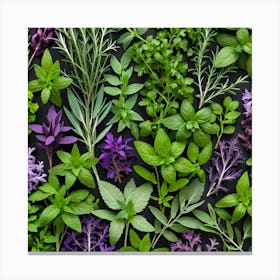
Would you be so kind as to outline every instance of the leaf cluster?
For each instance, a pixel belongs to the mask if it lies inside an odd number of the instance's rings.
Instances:
[[[28,90],[32,92],[36,92],[41,91],[41,99],[43,104],[45,104],[49,101],[59,107],[62,105],[62,101],[60,93],[60,90],[67,88],[72,82],[72,79],[60,75],[61,71],[60,69],[60,65],[59,61],[55,61],[55,64],[48,49],[47,48],[44,52],[41,62],[41,66],[35,64],[34,67],[35,74],[37,78],[36,80],[33,80],[28,83]]]
[[[34,114],[38,111],[39,107],[38,103],[32,101],[34,96],[32,92],[30,91],[28,91],[28,124],[34,123],[36,119],[36,114]],[[31,133],[31,129],[28,129],[28,133]]]
[[[123,193],[115,186],[105,181],[99,180],[99,190],[102,198],[106,205],[111,209],[117,211],[106,210],[100,209],[92,211],[92,214],[100,218],[105,219],[110,221],[110,225],[109,236],[110,244],[113,245],[117,243],[123,233],[125,226],[128,228],[129,223],[136,229],[142,232],[150,232],[154,231],[154,227],[142,216],[138,214],[143,211],[147,205],[151,195],[152,191],[152,187],[148,182],[137,188],[133,179],[131,179],[127,184],[124,189]]]

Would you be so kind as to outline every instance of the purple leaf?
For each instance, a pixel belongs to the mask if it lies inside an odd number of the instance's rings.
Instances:
[[[59,144],[70,144],[75,143],[78,139],[77,137],[71,136],[64,136],[66,137],[62,137],[59,142]]]
[[[28,126],[30,127],[29,128],[35,132],[38,133],[43,133],[43,129],[42,125],[36,124],[32,124]]]
[[[45,145],[49,146],[47,145],[49,145],[55,141],[55,137],[54,136],[51,136],[47,137],[47,138],[45,142]]]
[[[34,56],[37,56],[43,53],[44,49],[53,41],[53,28],[47,28],[41,29],[43,28],[38,28],[36,32],[31,38],[30,46],[31,48],[34,52]]]

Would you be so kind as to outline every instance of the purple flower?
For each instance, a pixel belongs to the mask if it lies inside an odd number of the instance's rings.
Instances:
[[[47,28],[41,29],[43,28],[38,28],[36,33],[32,36],[30,44],[31,48],[34,52],[33,56],[38,56],[43,53],[44,49],[53,41],[53,28]]]
[[[43,162],[36,161],[36,159],[34,155],[32,155],[32,152],[36,149],[28,147],[28,194],[29,194],[36,189],[40,183],[46,182],[46,181],[45,177],[48,175],[44,174],[44,166]]]
[[[129,144],[134,139],[130,138],[125,138],[123,139],[121,135],[117,138],[114,138],[112,133],[109,132],[106,136],[105,142],[101,145],[102,152],[99,157],[101,166],[109,171],[107,173],[107,178],[112,179],[113,177],[115,181],[121,182],[122,174],[128,174],[132,171],[131,166],[133,162],[136,157],[135,151],[133,149]]]
[[[239,134],[238,136],[242,141],[243,142],[242,144],[245,148],[247,151],[251,152],[252,150],[252,93],[247,90],[244,91],[242,99],[243,102],[243,106],[245,110],[244,114],[246,117],[245,119],[241,121],[241,124],[243,128],[243,134]]]
[[[183,234],[182,235],[182,239],[184,239],[184,243],[182,240],[177,240],[179,241],[170,244],[171,251],[176,252],[174,251],[181,252],[190,252],[197,251],[195,252],[208,251],[217,251],[217,248],[214,247],[219,244],[215,238],[209,238],[210,244],[206,244],[205,246],[206,250],[202,250],[201,242],[202,244],[201,238],[199,233],[196,234],[194,230],[189,230],[189,231]]]
[[[62,109],[57,113],[53,105],[49,109],[47,114],[48,124],[43,123],[42,125],[37,124],[33,124],[29,125],[29,128],[39,134],[35,137],[44,144],[38,143],[38,147],[46,150],[48,157],[50,168],[52,168],[52,157],[53,155],[61,144],[71,144],[77,141],[77,138],[73,136],[62,136],[62,133],[71,130],[71,127],[65,126],[61,120],[62,116]]]
[[[117,247],[108,245],[109,229],[109,225],[103,220],[96,218],[92,215],[85,215],[81,217],[82,228],[82,232],[80,233],[73,230],[68,230],[67,235],[61,247],[61,251],[82,251],[86,252],[97,251],[115,251]]]
[[[244,163],[245,159],[240,152],[240,150],[237,144],[237,137],[229,141],[221,141],[219,145],[218,151],[216,150],[212,156],[209,168],[206,170],[209,175],[210,186],[207,195],[208,196],[218,192],[220,190],[225,191],[229,191],[225,186],[225,182],[235,180],[241,176],[242,170],[237,167]]]
[[[243,108],[244,106],[245,112],[243,114],[247,117],[251,115],[252,113],[252,93],[246,89],[245,88],[245,92],[243,94],[242,98],[243,104]]]

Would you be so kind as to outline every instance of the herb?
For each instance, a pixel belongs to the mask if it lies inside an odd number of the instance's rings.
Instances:
[[[246,150],[250,152],[252,151],[252,95],[250,91],[246,90],[245,91],[242,96],[243,106],[245,110],[244,114],[246,118],[240,122],[243,128],[243,134],[238,134],[238,137],[241,139],[243,143],[242,143]]]
[[[193,106],[188,100],[184,100],[181,105],[180,110],[180,114],[175,114],[166,118],[162,120],[163,125],[172,130],[176,130],[176,137],[177,141],[185,141],[190,138],[194,143],[200,147],[204,147],[211,142],[211,138],[210,134],[216,134],[219,130],[219,126],[215,122],[215,116],[212,111],[210,107],[208,107],[201,109],[196,112]]]
[[[119,211],[117,213],[110,210],[95,210],[91,213],[100,218],[105,219],[110,221],[109,239],[111,245],[115,245],[118,241],[125,230],[125,234],[124,245],[126,248],[127,244],[128,232],[130,224],[136,229],[142,232],[152,232],[154,228],[144,217],[138,214],[143,211],[147,204],[150,198],[152,192],[152,188],[150,184],[147,183],[137,188],[133,179],[131,179],[125,187],[123,193],[115,186],[105,181],[100,180],[99,185],[99,190],[102,197],[105,203],[110,209]]]
[[[95,157],[95,146],[107,133],[111,129],[111,125],[107,126],[104,130],[97,133],[97,128],[108,114],[111,108],[111,103],[104,99],[103,84],[105,80],[104,75],[110,67],[107,63],[111,51],[115,50],[115,43],[111,38],[111,29],[103,28],[67,28],[67,29],[57,29],[57,47],[61,53],[65,56],[65,60],[71,65],[72,69],[71,74],[66,74],[73,79],[72,85],[74,86],[73,91],[75,88],[74,94],[69,91],[68,96],[68,100],[72,113],[64,106],[66,114],[73,127],[74,131],[80,136],[80,141],[84,142],[89,152]],[[98,173],[95,167],[92,167],[97,181],[99,178]]]
[[[45,48],[46,48],[52,43],[54,38],[53,39],[54,32],[53,28],[47,28],[41,29],[43,28],[38,28],[36,32],[31,38],[30,44],[30,48],[33,50],[33,54],[32,54],[30,59],[28,63],[28,67],[29,67],[34,57],[38,56],[42,54]]]
[[[46,182],[45,176],[46,177],[47,176],[44,172],[44,165],[43,161],[37,162],[35,156],[31,154],[34,152],[35,148],[32,148],[28,147],[28,194],[31,194],[32,191],[36,190],[40,183],[42,183]]]
[[[35,64],[34,69],[37,79],[29,82],[28,85],[28,90],[34,92],[41,91],[41,99],[43,104],[45,104],[49,101],[59,107],[61,106],[62,102],[61,96],[59,91],[66,88],[72,83],[72,79],[60,76],[61,69],[60,71],[60,65],[59,61],[53,62],[51,55],[47,48],[44,52],[41,62],[41,66]]]
[[[229,194],[225,196],[221,199],[214,205],[217,207],[223,208],[230,207],[235,207],[233,213],[231,220],[231,223],[235,223],[241,219],[245,216],[246,212],[251,216],[252,216],[252,190],[250,186],[249,176],[247,171],[243,173],[243,174],[238,181],[236,185],[236,193]]]
[[[62,133],[71,130],[71,127],[64,125],[62,121],[62,110],[56,113],[54,106],[51,106],[48,111],[47,116],[48,124],[43,123],[42,125],[36,124],[32,124],[28,127],[33,131],[37,133],[36,138],[44,144],[38,143],[37,146],[45,150],[46,150],[49,163],[49,167],[52,168],[52,161],[53,155],[61,144],[71,144],[77,141],[77,138],[73,136],[63,136]]]
[[[226,33],[222,33],[217,35],[216,39],[219,44],[223,47],[219,52],[216,57],[214,61],[214,66],[219,68],[221,67],[225,67],[234,63],[237,61],[239,66],[243,69],[247,70],[249,76],[251,77],[252,73],[252,36],[247,28],[239,28],[236,32],[236,36]]]
[[[132,229],[130,229],[129,232],[129,238],[131,246],[128,246],[120,248],[120,251],[123,252],[133,252],[138,251],[143,252],[147,252],[151,251],[156,252],[162,252],[169,251],[169,249],[167,248],[158,248],[151,250],[151,244],[150,235],[148,232],[141,240],[140,238],[136,232]]]
[[[240,149],[237,144],[237,139],[235,138],[229,141],[221,141],[219,144],[219,149],[215,151],[213,157],[211,158],[211,162],[210,166],[205,170],[208,172],[210,185],[207,195],[208,196],[212,195],[216,193],[217,194],[220,190],[224,191],[228,191],[225,182],[235,180],[241,175],[242,171],[240,168],[240,164],[243,164],[245,160],[240,151]]]
[[[190,228],[195,229],[199,229],[201,225],[202,225],[200,221],[193,217],[185,216],[204,203],[204,201],[199,201],[203,195],[205,184],[196,179],[194,179],[189,185],[182,188],[173,200],[171,204],[170,217],[168,218],[159,210],[153,206],[149,206],[150,210],[156,219],[155,224],[155,234],[152,243],[151,247],[154,248],[157,243],[162,235],[170,242],[175,242],[178,240],[178,236],[174,232],[178,233],[182,233],[186,232]]]
[[[108,133],[104,142],[101,146],[101,150],[102,152],[99,157],[101,166],[108,170],[107,175],[107,179],[113,179],[120,183],[122,178],[123,174],[128,174],[132,172],[131,166],[136,157],[136,155],[133,149],[129,144],[133,139],[131,138],[123,138],[120,135],[118,138],[114,138],[112,133]]]
[[[36,119],[36,114],[34,114],[38,111],[39,107],[38,103],[33,103],[33,97],[34,97],[32,92],[30,91],[28,91],[28,124],[34,123]],[[32,130],[28,129],[28,134],[32,132],[30,131]]]
[[[213,42],[213,38],[216,36],[216,32],[212,29],[208,28],[203,28],[195,49],[196,54],[193,59],[194,64],[195,64],[193,72],[197,79],[196,84],[199,89],[199,93],[197,96],[199,99],[199,109],[205,104],[211,102],[211,100],[218,96],[226,93],[235,94],[236,91],[239,90],[238,85],[246,81],[247,76],[242,77],[240,75],[235,82],[229,84],[229,76],[231,73],[235,73],[237,68],[235,66],[231,66],[225,67],[219,70],[214,66],[214,62],[217,56],[217,51],[214,53],[213,51],[210,58],[208,54],[208,49],[209,45]]]
[[[108,245],[109,230],[109,226],[106,222],[96,218],[92,214],[88,215],[81,216],[82,229],[81,233],[73,230],[69,230],[67,231],[65,239],[62,244],[61,251],[75,251],[94,252],[98,251],[105,252],[115,251],[117,247]]]
[[[142,89],[144,85],[139,83],[128,84],[133,72],[133,66],[127,69],[131,61],[131,52],[129,49],[122,57],[120,61],[114,56],[111,56],[110,63],[115,75],[109,74],[105,75],[105,79],[111,85],[104,87],[104,92],[112,96],[119,96],[119,99],[113,99],[113,105],[111,109],[114,115],[112,119],[108,123],[108,125],[118,123],[118,127],[117,132],[121,132],[127,126],[131,131],[135,138],[139,138],[139,132],[135,121],[143,121],[143,118],[136,112],[132,110],[135,105],[137,100],[138,95],[136,93]]]
[[[235,124],[237,119],[240,115],[240,112],[236,111],[239,105],[239,101],[232,101],[231,97],[229,96],[228,96],[224,98],[223,103],[223,107],[219,104],[217,103],[213,103],[210,105],[213,111],[216,115],[218,118],[219,125],[220,129],[219,128],[219,133],[217,133],[217,141],[215,147],[216,149],[218,146],[221,138],[223,134],[233,134],[235,131],[235,127],[231,124]],[[223,108],[224,106],[225,110]]]
[[[252,234],[252,227],[251,220],[248,216],[245,220],[243,224],[243,237],[237,226],[232,226],[230,222],[231,217],[229,213],[222,209],[217,208],[213,209],[213,208],[208,202],[208,208],[209,214],[203,211],[195,209],[193,213],[197,219],[204,223],[199,229],[206,232],[213,233],[219,236],[223,243],[223,251],[239,251],[243,252],[244,243],[246,239],[251,238]]]
[[[82,184],[88,187],[94,188],[94,179],[90,171],[90,170],[98,161],[98,159],[92,157],[91,153],[87,152],[82,155],[81,156],[77,145],[75,142],[71,151],[71,154],[64,151],[57,151],[57,157],[63,162],[55,166],[50,170],[51,175],[52,174],[61,176],[65,176],[67,186],[71,186],[75,183],[76,179]]]
[[[182,240],[178,240],[178,241],[174,243],[171,243],[170,246],[172,252],[190,252],[194,251],[198,252],[202,251],[200,232],[196,234],[194,230],[189,230],[189,231],[181,235],[185,242],[184,244]],[[208,238],[210,242],[210,244],[205,244],[206,250],[204,251],[217,251],[216,245],[220,245],[219,244],[216,239],[217,238]]]
[[[51,174],[48,178],[48,182],[38,188],[38,190],[32,193],[29,197],[29,199],[32,203],[45,200],[46,205],[39,218],[39,227],[44,227],[50,224],[53,224],[56,246],[56,250],[59,251],[61,245],[66,231],[66,226],[78,232],[82,232],[81,220],[80,222],[79,215],[90,214],[96,207],[96,203],[94,203],[94,197],[90,194],[88,190],[80,189],[75,190],[70,193],[68,192],[72,185],[65,182],[65,185],[60,186],[60,183],[58,179],[55,175]]]
[[[160,29],[154,37],[150,35],[144,40],[143,39],[132,46],[135,53],[133,58],[136,64],[134,68],[139,77],[147,75],[145,86],[141,93],[143,97],[138,105],[146,107],[146,113],[152,120],[141,123],[140,128],[140,135],[146,136],[157,130],[161,125],[161,121],[167,116],[175,113],[179,106],[177,99],[192,99],[192,94],[194,90],[192,86],[194,80],[187,75],[188,64],[183,59],[183,53],[188,52],[188,42],[186,39],[186,30],[178,28]]]
[[[130,44],[134,38],[136,38],[140,39],[140,40],[145,42],[145,41],[142,37],[142,35],[146,33],[148,29],[149,28],[126,28],[127,30],[128,31],[124,33],[118,38],[117,42],[121,44],[123,44],[124,49],[127,49]]]

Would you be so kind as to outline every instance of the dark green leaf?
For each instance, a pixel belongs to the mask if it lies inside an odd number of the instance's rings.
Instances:
[[[195,115],[195,111],[193,107],[189,101],[187,100],[183,100],[182,104],[180,108],[180,112],[184,120],[187,121],[191,120],[194,116]]]
[[[179,209],[179,199],[177,194],[176,196],[173,200],[171,204],[170,217],[170,219],[172,219],[176,216]]]
[[[181,115],[175,114],[177,115],[173,115],[162,120],[162,124],[169,129],[173,130],[177,130],[181,128],[185,123],[185,122]]]
[[[217,208],[215,208],[215,212],[216,212],[218,216],[224,220],[230,220],[231,218],[231,216],[228,212],[223,209]]]
[[[188,230],[188,228],[180,224],[176,223],[172,224],[169,228],[176,232],[177,233],[186,233]]]
[[[134,165],[133,168],[136,173],[140,176],[144,178],[146,180],[153,183],[153,184],[157,184],[157,182],[155,174],[151,172],[145,168],[141,166],[138,165]]]
[[[209,225],[213,225],[214,223],[214,222],[210,216],[206,212],[199,210],[195,209],[197,210],[195,210],[192,212],[196,218],[203,222],[204,223]]]
[[[90,171],[82,167],[80,170],[80,172],[78,176],[78,180],[84,185],[89,187],[92,188],[94,187],[94,179]]]
[[[219,45],[223,47],[229,46],[234,47],[236,47],[238,45],[238,41],[235,36],[229,34],[223,33],[216,35],[216,39]]]
[[[49,224],[60,212],[60,209],[58,208],[54,205],[50,205],[45,208],[40,216],[39,221],[40,226],[44,226]]]
[[[159,210],[156,208],[152,206],[149,206],[149,208],[150,210],[157,220],[159,220],[163,225],[167,225],[167,219],[163,213]]]
[[[62,219],[67,226],[74,230],[81,233],[82,229],[81,223],[79,217],[75,215],[70,213],[65,213],[65,211],[62,215]]]
[[[175,242],[179,239],[173,232],[169,230],[165,230],[163,233],[163,236],[170,242]]]
[[[187,192],[188,202],[189,204],[193,204],[199,201],[201,198],[203,194],[205,186],[205,183],[201,182],[197,179],[194,179],[186,188]]]
[[[206,232],[217,234],[219,234],[219,233],[215,228],[215,227],[204,225],[202,225],[199,229]]]

